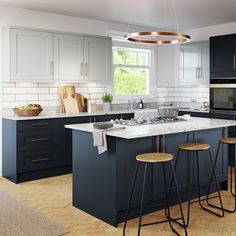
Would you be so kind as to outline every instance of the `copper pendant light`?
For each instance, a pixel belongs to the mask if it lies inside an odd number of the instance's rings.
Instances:
[[[136,43],[153,44],[176,44],[185,43],[190,41],[190,36],[185,34],[174,32],[137,32],[133,33],[129,33],[124,36],[126,40]],[[165,39],[161,40],[154,39],[152,38],[148,39],[148,37],[164,37],[172,38],[174,39],[163,40]]]
[[[177,32],[172,32],[168,30],[167,16],[166,9],[165,10],[165,15],[167,27],[167,31],[163,31],[159,32],[159,31],[140,32],[128,33],[129,24],[128,23],[127,31],[126,35],[123,37],[127,40],[134,43],[153,44],[178,44],[185,43],[190,41],[190,37],[189,35]],[[173,7],[175,18],[177,29],[178,31],[178,24],[176,11],[175,7],[174,0],[172,0],[173,4]]]

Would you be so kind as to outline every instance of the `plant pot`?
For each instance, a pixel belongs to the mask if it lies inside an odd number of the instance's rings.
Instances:
[[[103,105],[103,110],[104,112],[108,112],[111,111],[111,103],[109,102],[104,102]]]

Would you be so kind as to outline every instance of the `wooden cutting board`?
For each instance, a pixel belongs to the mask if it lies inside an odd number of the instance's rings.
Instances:
[[[85,104],[84,101],[86,98],[82,95],[78,93],[76,93],[73,95],[74,97],[77,101],[77,102],[79,109],[80,112],[84,112],[84,108]]]
[[[79,109],[78,104],[76,99],[70,95],[68,95],[67,98],[66,97],[63,101],[66,114],[74,114],[79,113]]]
[[[59,94],[60,106],[60,112],[65,113],[64,99],[66,99],[68,96],[69,94],[70,96],[73,95],[75,92],[75,86],[59,86],[58,89]]]

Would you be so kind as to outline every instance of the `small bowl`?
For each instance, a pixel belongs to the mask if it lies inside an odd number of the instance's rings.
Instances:
[[[13,110],[16,115],[24,117],[29,116],[37,116],[41,113],[43,109],[35,109],[29,110],[27,109],[23,110],[16,108],[13,109]]]

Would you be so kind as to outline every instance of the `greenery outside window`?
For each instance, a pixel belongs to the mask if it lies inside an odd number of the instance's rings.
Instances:
[[[150,84],[151,60],[151,50],[147,49],[133,48],[123,47],[119,47],[113,46],[113,57],[114,79],[114,96],[118,96],[141,95],[142,96],[150,94],[149,90]]]

